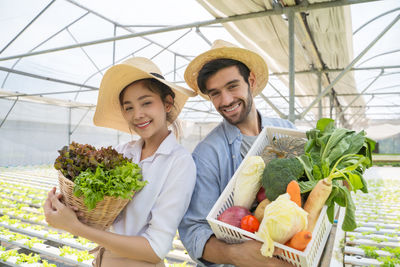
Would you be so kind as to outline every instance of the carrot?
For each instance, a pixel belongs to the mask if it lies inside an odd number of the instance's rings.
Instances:
[[[287,242],[284,244],[286,245],[297,250],[302,251],[306,248],[308,244],[311,240],[312,239],[312,235],[310,231],[308,231],[304,230],[297,233]]]
[[[327,178],[323,178],[325,179],[320,180],[312,190],[308,197],[306,201],[303,209],[308,213],[308,225],[307,230],[312,232],[319,217],[321,211],[332,190],[332,184],[331,179]]]
[[[300,208],[301,206],[301,201],[300,188],[298,183],[296,180],[292,180],[287,186],[286,192],[290,195],[290,200],[294,201]]]

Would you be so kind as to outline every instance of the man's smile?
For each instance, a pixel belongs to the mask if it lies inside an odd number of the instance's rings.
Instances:
[[[237,103],[227,108],[222,108],[223,111],[227,113],[230,113],[235,111],[240,107],[241,103],[239,103],[241,102]]]

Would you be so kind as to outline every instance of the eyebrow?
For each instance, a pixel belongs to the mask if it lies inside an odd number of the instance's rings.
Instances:
[[[232,84],[240,82],[240,81],[239,79],[235,79],[233,80],[232,80],[226,83],[222,88],[226,87]],[[217,88],[214,88],[210,89],[206,92],[209,93],[213,91],[218,89]]]
[[[142,100],[149,97],[153,97],[150,95],[142,95],[144,96],[140,96],[138,99],[138,100]],[[127,100],[123,102],[123,105],[127,104],[131,104],[131,101]]]

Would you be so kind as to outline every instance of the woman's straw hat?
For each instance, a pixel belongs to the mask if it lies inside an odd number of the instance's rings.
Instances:
[[[134,57],[114,66],[107,70],[102,79],[99,91],[96,109],[93,120],[95,125],[114,129],[130,133],[132,133],[129,128],[128,124],[124,119],[120,105],[119,98],[120,92],[128,85],[135,81],[148,78],[153,78],[169,86],[175,92],[174,105],[176,107],[171,109],[170,114],[171,120],[174,121],[178,116],[189,96],[193,96],[197,95],[194,91],[177,85],[164,79],[159,68],[149,59],[141,57]]]
[[[268,68],[266,63],[261,56],[251,50],[240,48],[226,41],[220,40],[215,40],[210,50],[201,54],[192,60],[185,71],[184,76],[186,83],[200,95],[209,101],[209,97],[201,92],[198,86],[197,81],[198,74],[199,72],[205,64],[215,59],[233,59],[243,63],[255,74],[257,86],[252,93],[253,97],[259,94],[265,87],[268,81]]]

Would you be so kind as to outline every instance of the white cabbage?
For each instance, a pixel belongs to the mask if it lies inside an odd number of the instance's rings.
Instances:
[[[274,250],[274,241],[283,244],[287,242],[292,236],[298,232],[306,229],[308,224],[307,217],[308,213],[305,211],[294,202],[290,200],[290,196],[286,193],[281,195],[274,201],[267,206],[264,211],[264,217],[260,225],[259,230],[255,234],[265,242],[261,248],[261,254],[267,257],[272,257]]]
[[[233,201],[235,206],[241,206],[250,209],[250,208],[256,197],[256,195],[259,190],[261,186],[261,178],[265,165],[263,159],[259,156],[248,156],[245,160],[241,169],[236,179],[234,191]]]

